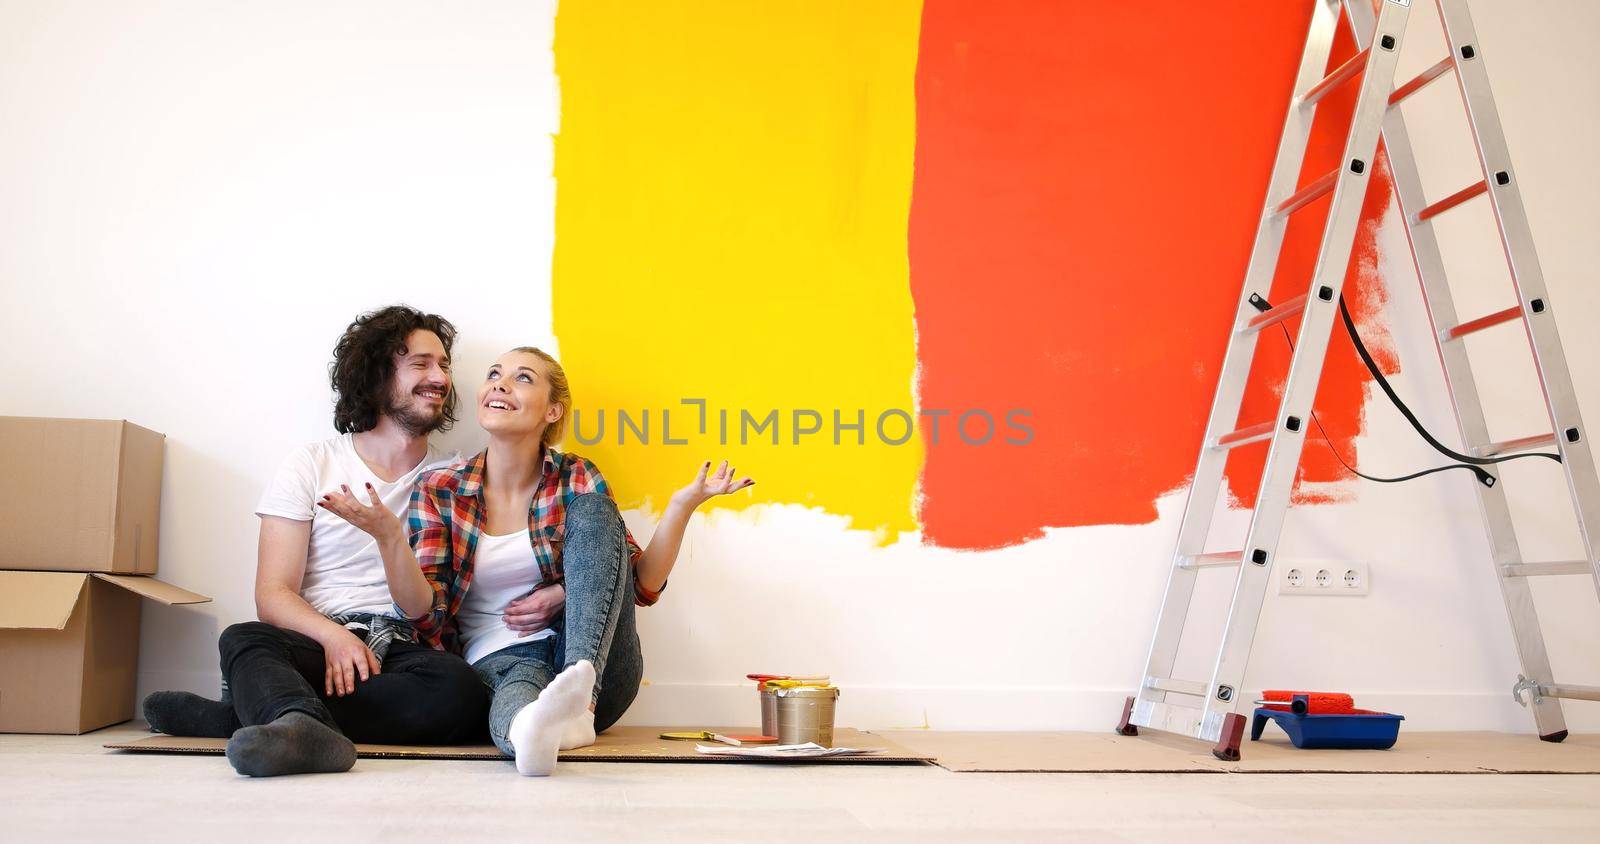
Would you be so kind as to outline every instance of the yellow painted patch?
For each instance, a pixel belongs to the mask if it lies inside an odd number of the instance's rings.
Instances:
[[[853,517],[852,528],[882,531],[881,543],[915,527],[912,501],[924,453],[919,430],[900,446],[885,445],[875,429],[879,414],[894,408],[917,417],[911,388],[916,361],[906,242],[914,146],[914,86],[920,3],[910,1],[761,3],[733,0],[614,2],[561,3],[556,22],[556,66],[561,85],[562,121],[555,147],[557,192],[553,303],[561,359],[573,385],[579,432],[569,426],[564,447],[596,460],[626,509],[650,498],[658,510],[705,459],[728,458],[758,482],[748,492],[717,499],[714,505],[740,507],[756,502],[802,503]],[[769,431],[740,444],[740,410],[758,421],[777,410],[779,445]],[[649,417],[649,445],[641,445],[631,429],[618,445],[617,409]],[[794,445],[794,411],[817,410],[823,428]],[[864,433],[844,429],[834,444],[834,411],[846,425],[865,415]],[[662,413],[671,408],[671,436],[689,445],[663,445]],[[706,399],[707,431],[699,433],[700,412],[680,399]],[[903,416],[884,422],[888,439],[905,435]],[[586,446],[575,434],[593,440],[600,411],[606,416],[602,442]],[[719,444],[720,410],[728,411],[727,445]]]

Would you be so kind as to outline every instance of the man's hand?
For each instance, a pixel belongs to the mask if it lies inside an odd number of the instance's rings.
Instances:
[[[367,484],[366,489],[370,498],[370,503],[364,503],[355,497],[347,485],[342,485],[340,491],[323,495],[316,505],[333,513],[381,542],[399,537],[404,540],[404,529],[398,517],[382,503],[371,484]]]
[[[338,628],[336,632],[331,632],[322,643],[325,654],[325,691],[327,696],[345,696],[356,692],[356,677],[363,681],[380,673],[380,663],[376,656],[359,637],[347,629]]]
[[[521,637],[549,628],[564,609],[565,594],[564,585],[558,584],[538,587],[531,593],[508,604],[504,613],[504,624]]]

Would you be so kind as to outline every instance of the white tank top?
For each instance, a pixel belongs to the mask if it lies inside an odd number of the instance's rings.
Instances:
[[[527,528],[516,533],[498,536],[481,534],[476,544],[473,578],[458,614],[458,630],[463,643],[464,660],[471,664],[494,652],[519,643],[535,641],[555,635],[554,629],[550,627],[523,637],[506,627],[503,620],[505,608],[509,603],[530,593],[541,580]]]

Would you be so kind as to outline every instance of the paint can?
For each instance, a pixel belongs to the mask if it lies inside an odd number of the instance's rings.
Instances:
[[[813,742],[824,747],[832,747],[835,712],[839,689],[835,687],[798,686],[790,688],[780,688],[775,691],[777,732],[780,744],[796,744]]]
[[[778,736],[778,708],[777,687],[770,687],[766,682],[760,682],[757,686],[761,709],[761,735]]]

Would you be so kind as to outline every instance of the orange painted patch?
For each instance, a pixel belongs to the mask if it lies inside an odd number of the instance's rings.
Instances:
[[[1154,499],[1186,482],[1195,462],[1307,27],[1312,4],[1253,4],[1249,14],[1219,15],[1194,5],[930,2],[924,8],[917,80],[917,148],[908,244],[918,333],[919,397],[923,409],[1027,410],[1034,437],[1028,446],[963,444],[947,426],[937,443],[929,427],[919,515],[927,543],[959,548],[994,548],[1041,536],[1045,526],[1148,522],[1155,517]],[[1348,458],[1359,424],[1364,372],[1342,337],[1335,337],[1317,403],[1318,416]],[[1359,320],[1370,320],[1378,303],[1374,227],[1391,194],[1387,173],[1375,167],[1346,296]],[[1274,300],[1304,292],[1327,199],[1291,225]],[[1263,336],[1255,390],[1248,394],[1241,425],[1271,418],[1288,357],[1281,334]],[[1338,156],[1355,90],[1329,97],[1316,131],[1302,183],[1331,169]],[[1231,491],[1245,501],[1253,499],[1265,448],[1244,448],[1229,466]],[[1302,479],[1329,480],[1343,475],[1313,431]],[[1333,62],[1353,52],[1344,37]]]

